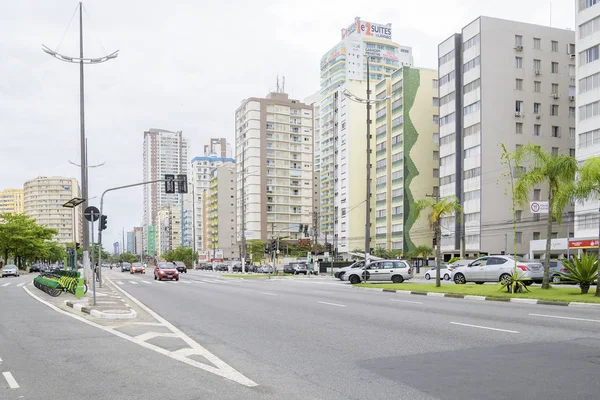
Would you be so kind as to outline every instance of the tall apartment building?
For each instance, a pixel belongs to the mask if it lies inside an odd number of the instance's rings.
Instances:
[[[127,253],[134,254],[135,254],[135,240],[134,233],[133,231],[129,231],[126,233],[127,241]]]
[[[237,238],[236,197],[236,168],[234,164],[226,164],[212,169],[209,193],[210,205],[209,217],[211,229],[210,240],[210,248],[222,250],[223,259],[228,260],[239,259],[239,250]]]
[[[286,93],[270,93],[264,98],[247,98],[235,112],[237,176],[238,194],[237,198],[238,232],[243,232],[241,215],[245,215],[245,236],[247,240],[258,239],[266,240],[274,236],[287,236],[291,239],[300,239],[299,224],[313,225],[312,211],[313,203],[313,134],[314,130],[313,107],[289,98]]]
[[[158,250],[157,255],[162,255],[169,251],[182,246],[181,236],[182,232],[181,227],[182,227],[180,210],[176,207],[170,206],[164,206],[159,211],[157,217],[157,238]]]
[[[317,240],[320,241],[324,236],[321,230],[319,214],[320,212],[320,118],[320,92],[316,92],[304,100],[304,103],[313,107],[314,123],[313,164],[314,173],[313,186],[313,212],[315,213],[313,219],[316,217],[317,225]]]
[[[204,244],[203,242],[206,237],[204,233],[203,224],[204,219],[203,214],[202,193],[209,190],[211,178],[211,171],[215,168],[222,165],[234,165],[235,159],[228,157],[222,157],[223,152],[218,153],[212,152],[200,157],[194,157],[191,162],[190,176],[192,187],[192,206],[194,222],[196,249],[204,249]],[[225,151],[231,153],[231,150]]]
[[[390,75],[400,67],[412,65],[412,48],[392,42],[392,24],[385,25],[363,21],[358,18],[346,29],[342,29],[341,41],[323,56],[320,63],[321,79],[319,120],[320,126],[319,151],[320,171],[320,219],[321,231],[328,235],[334,246],[340,253],[364,247],[365,211],[356,205],[366,200],[366,155],[355,154],[360,159],[349,158],[348,153],[366,149],[366,136],[365,127],[366,113],[364,105],[350,103],[343,94],[345,89],[360,97],[366,97],[366,59],[364,55],[367,49],[380,49],[381,57],[370,57],[370,78],[373,88],[377,82]],[[341,175],[345,175],[346,182],[352,182],[351,194],[341,188]],[[341,226],[346,223],[346,232],[342,232]]]
[[[440,196],[457,196],[463,206],[463,218],[448,217],[442,221],[442,249],[448,256],[459,253],[462,238],[467,254],[511,252],[513,240],[511,198],[504,193],[509,179],[501,175],[508,170],[500,161],[502,142],[510,152],[529,142],[540,146],[548,152],[574,155],[575,149],[575,60],[571,56],[575,39],[572,31],[481,16],[438,46],[439,69],[440,135]],[[547,216],[529,213],[528,206],[517,212],[517,250],[519,254],[527,253],[530,240],[545,238]],[[574,228],[566,221],[561,227],[555,226],[553,236],[566,237]],[[531,193],[531,200],[543,200],[547,197],[546,188],[542,185]]]
[[[144,132],[143,157],[143,175],[144,181],[163,179],[165,174],[188,174],[188,143],[181,131],[176,132],[160,129],[151,129]],[[166,194],[164,190],[164,182],[159,182],[143,186],[144,194],[144,219],[143,226],[147,233],[149,226],[154,226],[157,221],[158,211],[165,206],[171,206],[179,208],[180,215],[183,213],[184,199],[182,194]],[[148,243],[144,243],[147,249]],[[150,241],[150,235],[147,236]]]
[[[591,156],[600,156],[600,45],[600,2],[592,0],[578,0],[576,4],[576,45],[572,52],[576,64],[577,94],[576,100],[577,104],[576,141],[576,157],[578,162],[583,162]],[[600,206],[599,200],[592,198],[581,203],[577,202],[575,206],[575,236],[579,238],[590,237],[598,237],[598,210]]]
[[[417,221],[411,213],[411,204],[428,196],[437,195],[439,183],[439,133],[437,121],[438,113],[438,89],[437,70],[403,67],[377,84],[374,92],[377,99],[389,98],[376,104],[374,143],[371,147],[375,149],[374,174],[371,178],[374,185],[375,209],[375,248],[394,249],[401,250],[405,253],[420,245],[432,246],[433,235],[425,212]]]
[[[141,227],[134,227],[133,233],[134,235],[134,254],[138,255],[142,255],[142,251],[143,245],[142,247],[143,239],[143,228]]]
[[[206,156],[213,153],[218,157],[223,158],[232,158],[232,149],[231,145],[226,138],[209,138],[209,144],[204,145],[204,155]]]
[[[20,214],[24,212],[24,194],[23,189],[5,189],[0,192],[0,214],[8,213],[13,214]]]
[[[63,177],[38,177],[24,182],[24,213],[29,216],[35,219],[37,224],[50,228],[56,229],[58,232],[54,239],[59,243],[73,243],[75,237],[77,242],[80,242],[82,237],[82,212],[81,207],[73,208],[66,208],[62,205],[75,197],[81,197],[79,185],[76,179]]]

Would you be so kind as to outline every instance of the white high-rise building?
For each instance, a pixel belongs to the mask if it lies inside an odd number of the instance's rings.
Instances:
[[[50,228],[54,228],[58,231],[58,235],[53,239],[60,243],[65,243],[81,242],[82,234],[82,211],[81,207],[71,208],[66,208],[62,206],[72,199],[81,196],[79,185],[76,179],[61,177],[38,177],[24,183],[24,213],[29,216],[35,219],[37,224]]]
[[[593,156],[600,156],[600,1],[592,0],[576,0],[576,45],[570,51],[577,66],[576,74],[577,86],[576,159],[581,163]],[[600,205],[598,199],[590,199],[581,203],[577,202],[575,208],[575,237],[580,238],[591,237],[598,238],[598,212]]]
[[[365,237],[365,208],[357,205],[366,202],[366,138],[365,128],[366,114],[365,105],[351,102],[342,94],[347,90],[360,97],[366,98],[366,62],[365,51],[370,50],[379,50],[380,57],[370,57],[370,74],[371,91],[375,89],[376,84],[402,66],[411,66],[413,62],[411,47],[400,45],[392,41],[392,24],[381,24],[364,21],[357,17],[353,23],[341,32],[341,41],[323,56],[320,63],[321,77],[319,120],[319,141],[320,205],[320,228],[338,252],[345,252],[364,247]],[[348,159],[350,149],[365,149],[358,159]],[[347,183],[347,187],[341,188],[342,178]],[[372,114],[370,119],[375,120],[376,115]],[[371,169],[371,179],[375,175]]]
[[[144,181],[163,179],[166,174],[188,174],[188,143],[181,131],[175,132],[159,129],[150,129],[144,133],[143,156],[143,175]],[[144,185],[144,232],[148,232],[148,227],[156,225],[159,210],[165,206],[173,206],[180,214],[184,215],[184,195],[178,193],[170,194],[165,194],[165,186],[163,182]],[[144,237],[151,242],[155,239],[145,233]],[[144,251],[148,246],[147,241],[144,245]]]

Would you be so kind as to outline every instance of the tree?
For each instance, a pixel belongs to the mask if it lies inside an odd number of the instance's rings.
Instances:
[[[253,263],[256,262],[260,262],[264,258],[265,250],[265,242],[261,240],[248,240],[247,243],[248,251],[251,255],[251,259]]]
[[[433,253],[433,249],[429,246],[425,245],[419,245],[418,247],[417,245],[413,251],[414,253],[415,254],[425,259],[430,255]]]
[[[436,287],[441,287],[440,272],[441,260],[442,256],[441,251],[441,222],[442,218],[454,215],[460,216],[461,208],[458,199],[454,197],[444,197],[446,198],[437,199],[429,198],[416,201],[413,205],[412,211],[417,219],[424,210],[429,210],[428,220],[431,228],[435,235],[437,245],[436,246]]]
[[[15,262],[22,270],[24,262],[42,259],[49,247],[45,243],[53,238],[58,232],[57,230],[37,225],[34,219],[23,214],[2,214],[0,217],[0,252],[4,259],[4,263],[8,262],[9,257],[12,256]]]
[[[547,226],[547,232],[542,289],[549,289],[549,275],[551,242],[552,236],[553,218],[560,224],[565,203],[555,200],[565,197],[560,191],[565,191],[573,185],[578,168],[576,160],[569,155],[559,154],[555,155],[547,153],[538,146],[530,143],[520,148],[516,153],[515,160],[518,166],[519,162],[529,157],[532,164],[529,170],[516,170],[517,180],[514,190],[517,203],[523,206],[528,203],[530,194],[535,185],[546,184],[548,192],[547,199],[549,207]]]
[[[163,257],[166,261],[170,262],[177,261],[181,261],[185,264],[187,268],[191,268],[193,265],[195,260],[197,260],[197,253],[194,253],[193,249],[183,247],[179,247],[174,250],[171,250],[164,254]]]
[[[577,181],[566,187],[566,189],[560,192],[557,198],[558,207],[564,208],[571,199],[577,200],[596,199],[600,198],[600,157],[589,157],[584,163],[579,170],[579,178]],[[600,285],[597,285],[595,295],[596,296],[600,297]],[[599,245],[597,258],[600,260],[600,247]],[[600,267],[598,270],[598,282],[600,282]],[[599,236],[600,234],[600,222],[599,224]]]
[[[139,262],[140,260],[139,256],[129,253],[121,253],[118,258],[119,263],[120,262],[124,262],[131,263]]]

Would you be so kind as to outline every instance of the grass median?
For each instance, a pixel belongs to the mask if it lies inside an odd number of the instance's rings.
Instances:
[[[471,284],[459,285],[452,283],[442,283],[441,287],[435,287],[435,284],[419,284],[403,283],[399,284],[387,283],[378,284],[372,283],[362,283],[353,286],[361,287],[425,292],[449,293],[454,294],[479,296],[501,298],[528,298],[552,301],[569,302],[600,303],[600,297],[594,296],[595,291],[595,287],[590,288],[590,293],[582,295],[579,288],[563,288],[554,286],[550,289],[544,290],[539,286],[530,286],[528,292],[517,294],[506,293],[506,289],[500,290],[500,285],[483,285]]]

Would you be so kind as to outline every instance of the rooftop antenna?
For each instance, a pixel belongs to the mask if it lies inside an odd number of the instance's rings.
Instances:
[[[279,77],[277,73],[276,93],[279,93],[280,91],[279,81]]]
[[[285,93],[285,76],[282,77],[282,82],[281,93]]]

